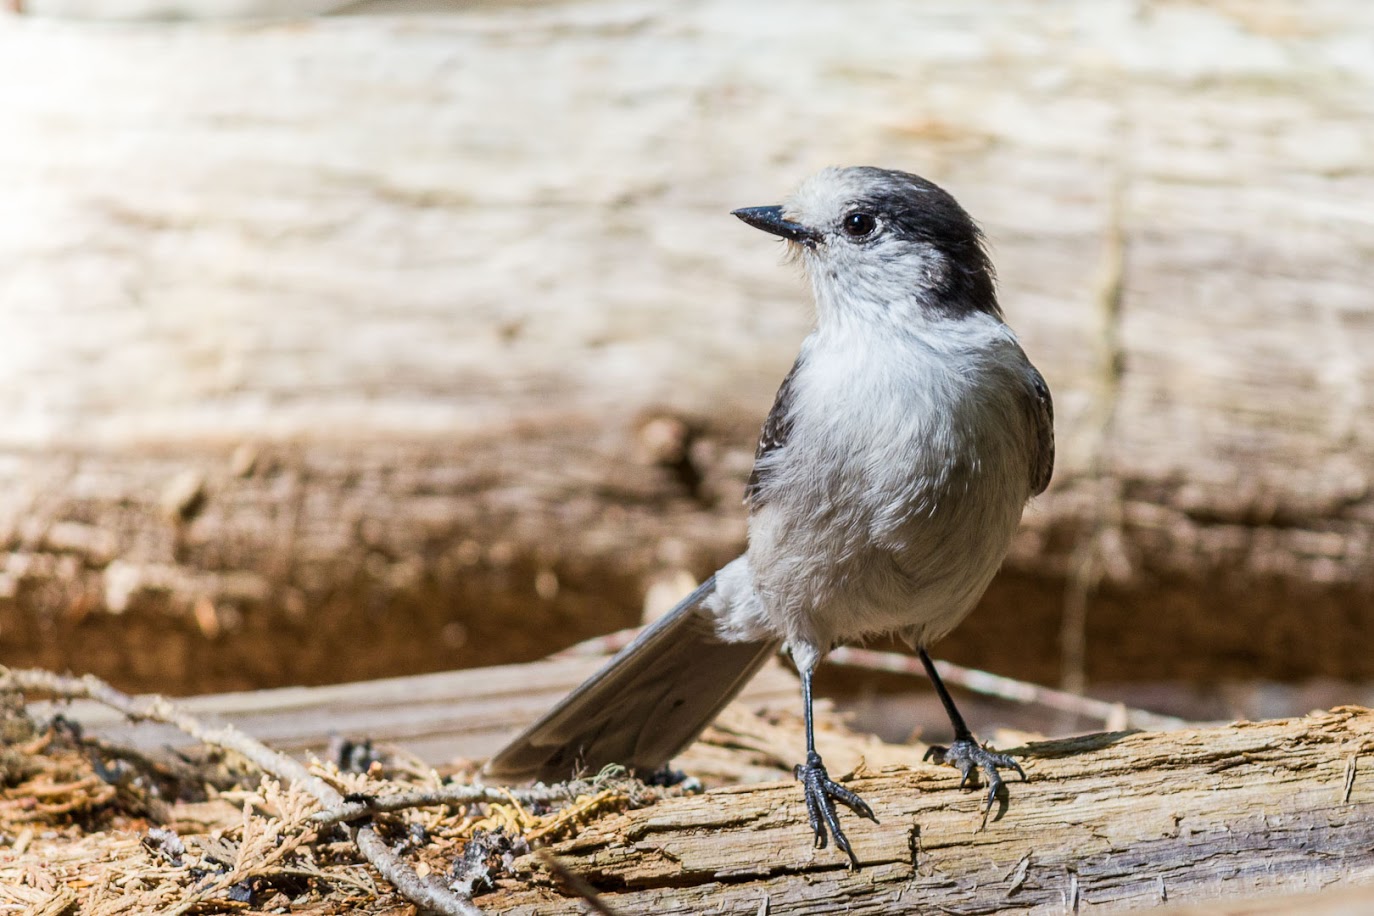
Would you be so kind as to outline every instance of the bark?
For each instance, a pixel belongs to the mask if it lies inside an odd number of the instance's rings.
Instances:
[[[0,168],[13,191],[0,218],[0,297],[6,320],[0,434],[0,650],[11,663],[97,671],[125,687],[204,691],[343,679],[527,658],[638,618],[647,582],[685,570],[701,578],[743,544],[742,490],[758,425],[807,325],[804,289],[767,242],[726,215],[733,206],[771,202],[820,164],[865,161],[909,167],[944,183],[987,225],[1010,318],[1056,393],[1060,461],[1051,491],[1032,508],[1001,581],[941,654],[1029,679],[1246,675],[1371,677],[1374,663],[1358,635],[1372,627],[1374,313],[1367,307],[1374,228],[1359,202],[1374,197],[1374,75],[1355,51],[1374,14],[1363,4],[1265,6],[1002,2],[992,9],[935,12],[890,0],[838,19],[830,3],[762,8],[746,21],[730,2],[668,8],[588,0],[406,17],[364,16],[252,27],[208,23],[117,27],[0,18]],[[772,43],[757,42],[757,21],[787,25]]]
[[[1374,714],[1353,706],[1303,718],[1167,733],[1108,733],[1027,745],[1022,751],[1029,781],[1010,783],[1007,802],[980,831],[981,793],[960,793],[952,770],[928,766],[890,767],[848,782],[874,807],[881,824],[844,818],[845,829],[864,867],[856,873],[846,870],[843,855],[832,848],[813,850],[799,787],[793,783],[733,787],[664,802],[598,821],[551,849],[563,864],[604,892],[604,902],[623,915],[711,912],[752,913],[1055,913],[1234,900],[1374,882],[1374,782],[1370,775]],[[479,904],[502,913],[583,913],[581,902],[563,896],[544,875],[545,886],[479,898]],[[518,864],[539,878],[537,856]]]

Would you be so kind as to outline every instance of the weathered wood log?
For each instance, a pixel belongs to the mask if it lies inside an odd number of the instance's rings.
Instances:
[[[1122,909],[1239,898],[1374,882],[1374,712],[1344,708],[1303,718],[1167,733],[1110,733],[1031,744],[1022,749],[1029,781],[1011,784],[1009,797],[980,830],[981,792],[960,793],[951,769],[917,765],[863,773],[848,783],[872,804],[882,823],[846,819],[846,830],[864,868],[851,873],[836,849],[812,849],[803,802],[795,782],[727,788],[601,819],[551,849],[563,864],[604,892],[604,901],[620,914],[756,913],[1063,913],[1087,908]],[[544,886],[508,890],[478,902],[504,913],[581,913],[584,909],[544,875]],[[542,874],[536,856],[522,864],[537,879]]]
[[[397,747],[430,765],[450,764],[458,758],[481,762],[606,663],[604,658],[580,657],[313,687],[294,687],[184,698],[177,705],[206,723],[228,723],[279,751],[295,755],[312,754],[326,759],[332,742],[339,738]],[[195,745],[195,740],[172,726],[130,722],[123,714],[93,700],[33,703],[28,710],[42,720],[58,714],[80,726],[85,735],[152,755]],[[723,713],[723,728],[745,711],[799,708],[799,680],[777,662],[766,665],[735,700],[739,707]],[[710,751],[681,763],[699,777],[740,779],[739,765],[725,771],[713,768]],[[752,742],[768,744],[767,727],[751,718]],[[865,743],[846,731],[844,741],[860,750],[840,753],[861,753]]]
[[[0,651],[9,662],[96,671],[127,687],[199,692],[391,674],[537,657],[566,642],[635,622],[647,581],[684,568],[700,578],[742,545],[741,492],[757,427],[808,323],[801,284],[727,209],[774,200],[819,164],[864,161],[911,167],[947,184],[988,227],[1009,315],[1058,395],[1060,468],[983,607],[940,651],[1017,676],[1374,675],[1374,655],[1347,634],[1374,626],[1372,370],[1368,272],[1374,229],[1359,201],[1374,198],[1374,76],[1348,43],[1371,26],[1364,5],[1139,7],[1124,0],[927,10],[888,0],[853,18],[818,0],[742,14],[734,3],[648,9],[609,0],[571,0],[422,18],[343,18],[274,26],[107,27],[0,17],[0,165],[10,190],[0,217],[0,303],[6,320],[0,434]],[[758,20],[787,26],[772,42],[756,42]]]

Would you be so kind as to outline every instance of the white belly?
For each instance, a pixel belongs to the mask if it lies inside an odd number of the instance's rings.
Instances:
[[[1013,347],[1016,360],[968,359],[966,354],[925,354],[926,360],[875,358],[868,350],[855,359],[812,359],[829,371],[799,378],[798,405],[786,445],[772,456],[766,488],[750,521],[748,554],[717,578],[734,617],[724,629],[743,637],[781,633],[801,665],[837,643],[895,631],[921,646],[946,634],[972,609],[1001,564],[1029,495],[1029,451],[1033,436],[1024,409],[1024,357]],[[897,365],[906,374],[895,378],[872,367]]]

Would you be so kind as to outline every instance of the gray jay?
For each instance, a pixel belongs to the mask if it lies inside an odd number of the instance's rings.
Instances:
[[[745,496],[749,512],[748,548],[642,633],[602,669],[496,755],[486,769],[493,778],[559,780],[615,762],[643,772],[658,769],[693,740],[780,645],[786,648],[800,673],[807,748],[797,768],[817,849],[832,837],[855,868],[860,864],[840,826],[836,803],[877,822],[869,804],[830,778],[813,742],[811,676],[828,650],[835,644],[895,632],[916,649],[953,725],[953,743],[926,754],[960,769],[963,786],[986,774],[988,811],[1002,783],[999,767],[1025,773],[1015,761],[976,742],[925,651],[971,611],[1002,562],[1028,499],[1044,491],[1051,476],[1054,452],[1051,392],[1001,317],[992,268],[979,227],[951,195],[925,179],[898,171],[862,167],[825,170],[806,181],[785,204],[732,211],[743,222],[784,239],[799,257],[814,292],[817,318],[763,426]]]

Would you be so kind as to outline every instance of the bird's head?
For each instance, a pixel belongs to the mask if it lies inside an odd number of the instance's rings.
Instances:
[[[744,222],[786,239],[802,261],[814,287],[821,322],[857,320],[902,325],[983,313],[1001,318],[995,292],[994,271],[977,224],[948,192],[914,174],[870,167],[828,168],[806,180],[783,205],[745,208],[732,212]]]

